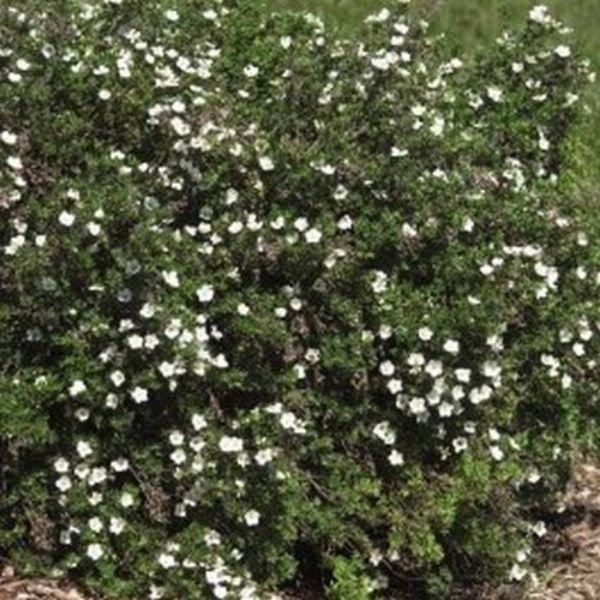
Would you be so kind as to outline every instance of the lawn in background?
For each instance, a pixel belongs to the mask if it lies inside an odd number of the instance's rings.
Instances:
[[[412,4],[415,11],[423,10],[437,32],[443,32],[452,46],[458,50],[468,52],[477,48],[480,44],[493,39],[507,27],[520,25],[527,16],[528,10],[535,4],[547,4],[552,12],[575,31],[575,36],[580,47],[591,61],[595,70],[600,72],[600,0],[491,0],[413,0]],[[269,0],[274,7],[295,10],[307,9],[321,15],[327,23],[338,28],[345,34],[351,35],[367,14],[391,5],[393,1],[377,0]],[[580,164],[579,170],[586,180],[585,188],[595,190],[595,205],[600,206],[600,80],[589,91],[588,102],[593,115],[589,123],[574,136],[575,158]]]

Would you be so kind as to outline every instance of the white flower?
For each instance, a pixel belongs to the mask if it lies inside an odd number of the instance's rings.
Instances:
[[[192,417],[192,426],[196,432],[207,427],[207,422],[204,416],[198,414],[194,414]]]
[[[214,287],[209,284],[205,284],[196,290],[196,294],[199,301],[203,303],[207,303],[211,301],[214,297]]]
[[[191,449],[195,452],[199,452],[206,446],[206,442],[200,437],[199,436],[195,436],[190,440],[189,445]]]
[[[315,348],[308,348],[305,353],[304,357],[309,364],[317,364],[320,360],[320,353],[319,349]]]
[[[313,244],[319,243],[322,238],[322,234],[319,230],[315,228],[310,228],[305,234],[306,243]]]
[[[5,130],[0,133],[0,140],[5,144],[11,146],[16,144],[17,140],[17,135],[13,133],[6,130]]]
[[[499,377],[502,371],[502,367],[498,363],[494,361],[485,361],[481,368],[481,373],[488,378],[495,379]]]
[[[544,151],[548,151],[550,147],[550,143],[541,129],[538,130],[539,138],[538,145],[541,150]]]
[[[89,409],[85,408],[80,408],[75,411],[75,416],[80,422],[84,422],[88,420],[90,415],[90,413]]]
[[[182,119],[177,116],[170,120],[171,127],[172,127],[176,134],[183,137],[189,135],[191,132],[191,126]]]
[[[176,271],[162,271],[162,275],[163,279],[169,286],[177,289],[180,285],[178,274]]]
[[[390,338],[393,334],[393,329],[390,325],[384,324],[382,324],[379,329],[378,334],[381,339],[386,340]]]
[[[57,473],[62,473],[60,474],[66,473],[68,472],[70,465],[68,461],[63,457],[59,457],[54,463],[54,468]]]
[[[171,319],[167,325],[164,331],[165,336],[169,339],[175,339],[180,335],[181,331],[181,319]]]
[[[89,558],[94,561],[99,560],[104,554],[104,550],[101,545],[97,543],[92,544],[88,545],[86,553]]]
[[[97,467],[91,470],[88,480],[89,484],[93,486],[94,485],[102,483],[106,480],[107,476],[106,468],[102,467]]]
[[[425,371],[433,378],[439,377],[443,372],[443,365],[441,361],[435,360],[430,360],[425,367]]]
[[[243,448],[243,440],[237,437],[229,436],[225,435],[220,439],[219,444],[219,449],[223,452],[228,453],[232,453],[241,452]]]
[[[242,316],[247,316],[250,312],[250,308],[244,303],[239,303],[236,309],[238,314]]]
[[[427,341],[431,340],[433,336],[433,332],[430,328],[426,327],[423,327],[418,330],[418,337],[423,341]]]
[[[373,434],[387,445],[393,445],[396,440],[396,433],[391,427],[389,421],[382,421],[374,426],[373,430]]]
[[[386,386],[390,393],[394,394],[398,394],[403,388],[402,380],[394,378],[389,380]]]
[[[153,305],[149,303],[145,303],[142,307],[139,312],[140,316],[141,316],[146,319],[150,318],[154,315],[156,311],[156,307]]]
[[[186,461],[187,457],[187,456],[184,450],[180,448],[179,448],[172,452],[170,456],[170,457],[173,463],[177,465],[181,465],[182,464]]]
[[[242,231],[244,225],[241,221],[237,220],[231,223],[228,227],[228,232],[233,235],[235,235],[241,231]]]
[[[164,15],[167,20],[171,22],[177,22],[179,19],[179,13],[175,10],[171,9],[166,11],[165,11]]]
[[[454,372],[457,380],[463,383],[469,383],[470,381],[471,374],[471,370],[466,368],[457,368]]]
[[[184,443],[185,439],[185,437],[182,432],[176,430],[172,432],[171,432],[169,436],[169,441],[171,445],[176,446],[180,446]]]
[[[380,374],[386,377],[390,377],[394,374],[395,370],[395,367],[391,361],[387,360],[382,362],[379,366],[379,370]]]
[[[161,553],[157,559],[159,564],[165,569],[169,569],[177,566],[177,562],[175,558],[172,554],[166,553]]]
[[[140,349],[144,346],[144,341],[143,337],[138,334],[133,334],[127,338],[127,343],[130,348],[135,350]]]
[[[475,223],[471,217],[467,217],[463,222],[462,227],[461,225],[461,230],[465,232],[470,233],[473,231]]]
[[[134,498],[132,494],[128,492],[124,492],[121,497],[120,499],[120,503],[123,508],[129,508],[133,506],[135,501],[134,502]]]
[[[414,368],[420,368],[425,364],[425,360],[424,356],[420,353],[411,353],[407,358],[406,362],[410,366]]]
[[[444,344],[443,349],[447,352],[454,355],[458,354],[460,347],[459,342],[455,340],[452,339],[448,339]]]
[[[130,393],[130,395],[136,404],[140,404],[148,401],[148,392],[144,387],[136,386]]]
[[[283,412],[280,417],[280,423],[284,429],[293,429],[296,424],[297,418],[295,414],[291,412]]]
[[[273,161],[270,157],[266,156],[263,156],[259,158],[259,164],[260,168],[264,171],[270,171],[274,170],[275,166]]]
[[[273,450],[269,448],[258,451],[255,455],[255,460],[261,467],[273,460],[274,454]]]
[[[572,55],[571,54],[571,50],[568,46],[564,45],[560,45],[555,48],[554,52],[558,57],[563,58],[567,58]]]
[[[492,394],[492,389],[486,384],[478,388],[474,388],[470,391],[469,395],[469,399],[472,404],[476,405],[490,398]]]
[[[424,399],[420,397],[415,397],[410,400],[409,405],[410,412],[416,415],[420,415],[426,412],[426,404]]]
[[[458,437],[452,441],[453,448],[455,452],[455,453],[459,453],[467,449],[468,446],[468,442],[466,438],[462,437]]]
[[[213,587],[212,592],[214,596],[220,600],[223,600],[229,594],[228,590],[225,586],[218,584]]]
[[[171,107],[173,111],[180,114],[185,112],[186,111],[186,107],[185,103],[180,100],[176,100],[172,105]]]
[[[159,337],[154,334],[147,334],[144,338],[144,344],[145,348],[152,350],[158,346],[160,342]]]
[[[75,397],[86,391],[87,391],[87,387],[84,382],[80,380],[75,380],[69,388],[69,393],[71,397]]]
[[[280,44],[283,49],[289,49],[292,43],[292,38],[289,36],[282,36],[279,41],[280,41]]]
[[[16,61],[15,66],[16,66],[18,70],[25,71],[29,70],[31,68],[31,64],[26,60],[22,58],[21,58]]]
[[[98,533],[104,528],[104,526],[100,518],[96,517],[94,517],[90,519],[89,518],[88,525],[91,531]]]
[[[481,266],[479,270],[484,276],[488,276],[492,274],[494,271],[494,267],[488,263],[486,263]]]
[[[98,223],[94,222],[90,222],[88,223],[87,223],[86,227],[91,236],[97,237],[100,234],[102,229],[100,225]]]
[[[493,86],[489,86],[487,90],[487,94],[490,99],[494,102],[499,103],[502,99],[503,95],[503,91],[499,88]]]
[[[438,413],[441,418],[447,418],[451,416],[454,410],[454,409],[453,405],[446,401],[443,401],[438,407]]]
[[[394,146],[393,146],[390,151],[390,155],[395,158],[399,158],[403,157],[408,156],[409,153],[408,150]]]
[[[300,217],[295,220],[293,224],[295,229],[296,229],[301,232],[305,231],[308,227],[308,220],[304,217]]]
[[[244,75],[249,78],[253,78],[257,76],[259,72],[259,68],[252,64],[248,64],[244,69]]]
[[[91,506],[96,506],[100,504],[103,500],[103,494],[97,491],[93,491],[88,497],[88,501]]]
[[[501,461],[504,457],[504,453],[500,447],[495,445],[491,447],[490,448],[490,453],[494,459],[494,460],[499,461]]]
[[[111,372],[110,378],[115,387],[120,387],[125,381],[125,375],[119,370],[117,370],[112,373]]]
[[[434,117],[434,121],[430,128],[431,133],[436,137],[440,137],[443,133],[445,126],[445,121],[443,117]]]
[[[517,563],[514,563],[509,573],[509,579],[515,581],[520,581],[526,576],[528,571]]]
[[[69,477],[65,475],[62,475],[55,483],[56,487],[63,493],[67,491],[72,487],[72,483]]]
[[[126,472],[129,468],[129,462],[125,457],[121,457],[112,461],[111,462],[111,468],[116,472]]]
[[[375,276],[375,280],[372,282],[371,286],[374,292],[377,294],[385,292],[387,289],[388,281],[388,277],[386,273],[382,271],[378,270],[374,272]]]
[[[98,92],[98,96],[100,100],[106,101],[110,99],[112,95],[110,91],[106,89],[102,89]]]
[[[260,520],[260,514],[258,511],[254,510],[249,510],[251,511],[246,512],[244,516],[244,519],[246,523],[249,527],[257,526]]]
[[[84,463],[80,463],[75,467],[74,472],[77,477],[82,481],[88,478],[90,472],[90,468],[85,464]]]
[[[88,442],[84,441],[79,441],[77,444],[77,452],[81,458],[85,458],[91,455],[93,452],[91,445]]]
[[[120,535],[123,531],[125,527],[125,522],[122,518],[118,517],[110,517],[109,531],[115,535]]]
[[[371,65],[376,69],[384,71],[389,69],[390,63],[387,55],[383,55],[381,56],[376,56],[371,58]]]
[[[285,219],[284,217],[280,215],[275,219],[270,222],[271,229],[272,228],[276,230],[280,230],[283,227],[285,223]]]
[[[70,227],[74,224],[75,220],[75,215],[66,211],[62,211],[59,216],[59,220],[58,218],[60,224],[66,227]]]
[[[529,15],[530,20],[539,24],[544,25],[550,22],[551,18],[549,14],[548,7],[544,5],[537,5],[530,10]]]
[[[217,546],[221,544],[221,536],[218,532],[213,530],[209,532],[205,535],[203,539],[207,546]]]
[[[208,9],[202,12],[202,16],[206,19],[212,21],[216,20],[218,18],[218,14],[215,10],[211,9]]]
[[[531,528],[532,531],[539,537],[543,537],[547,532],[547,528],[544,522],[542,521],[537,521]]]
[[[389,461],[392,466],[400,466],[404,464],[404,457],[402,453],[394,449],[395,450],[392,450],[388,457]]]
[[[169,378],[175,375],[175,365],[174,363],[170,363],[166,361],[163,361],[159,366],[158,368],[161,373],[165,378]]]
[[[353,221],[351,217],[347,214],[345,214],[338,220],[337,224],[337,228],[341,230],[342,231],[346,231],[352,228],[353,224]]]

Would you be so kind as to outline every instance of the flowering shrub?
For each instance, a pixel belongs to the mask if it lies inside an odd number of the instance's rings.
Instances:
[[[577,193],[565,159],[565,142],[589,68],[563,41],[564,29],[541,7],[533,8],[522,31],[505,35],[473,61],[447,56],[442,39],[430,39],[425,22],[407,19],[405,1],[368,19],[359,42],[336,40],[313,15],[273,14],[252,2],[103,0],[35,2],[0,7],[0,290],[0,485],[0,549],[25,569],[75,577],[109,598],[270,598],[305,581],[317,598],[443,597],[462,582],[525,579],[535,555],[532,550],[565,477],[572,447],[597,441],[600,255],[596,237],[598,221]]]

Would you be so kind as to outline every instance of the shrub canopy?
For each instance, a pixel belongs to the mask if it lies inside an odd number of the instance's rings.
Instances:
[[[316,596],[344,600],[409,596],[441,598],[462,581],[524,579],[534,543],[546,530],[542,518],[564,482],[573,445],[596,440],[600,263],[596,217],[576,191],[565,163],[565,142],[589,68],[561,38],[565,32],[543,7],[534,8],[522,30],[504,36],[472,60],[448,55],[442,39],[430,39],[425,22],[407,18],[405,2],[370,17],[357,41],[341,41],[310,14],[274,14],[252,1],[27,0],[0,8],[0,486],[0,549],[27,570],[76,577],[109,598],[265,598],[304,582]]]

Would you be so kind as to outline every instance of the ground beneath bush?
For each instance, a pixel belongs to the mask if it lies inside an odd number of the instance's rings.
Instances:
[[[92,598],[83,595],[73,588],[48,580],[43,579],[37,580],[28,580],[16,578],[10,569],[6,569],[0,578],[0,600],[92,600]]]
[[[600,600],[600,468],[585,463],[576,468],[565,498],[566,509],[571,516],[569,524],[555,534],[551,545],[555,558],[536,587],[522,598],[520,594],[515,597],[513,589],[491,591],[483,588],[470,590],[458,595],[455,600]],[[10,565],[0,569],[0,600],[94,600],[89,596],[84,595],[71,586],[44,579],[35,580],[19,578]],[[289,600],[319,600],[310,595],[289,596]]]
[[[576,470],[565,499],[569,510],[581,509],[581,517],[563,530],[564,550],[571,554],[569,558],[550,566],[543,581],[527,598],[527,600],[595,600],[600,598],[600,468],[589,465],[581,465]]]

